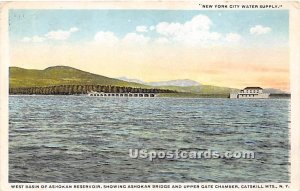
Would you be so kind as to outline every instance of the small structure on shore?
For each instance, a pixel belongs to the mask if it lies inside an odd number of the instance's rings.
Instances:
[[[127,93],[112,93],[96,92],[92,91],[94,92],[88,92],[88,96],[105,97],[140,97],[151,98],[156,97],[156,94],[154,93],[129,93],[131,92]]]
[[[239,91],[241,92],[236,93],[232,93],[230,94],[230,98],[234,98],[251,99],[255,98],[258,99],[262,99],[269,98],[270,93],[263,93],[263,89],[260,87],[247,87],[242,90]]]

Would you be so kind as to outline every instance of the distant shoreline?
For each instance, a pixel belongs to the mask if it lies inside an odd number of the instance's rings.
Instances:
[[[160,93],[154,98],[217,98],[215,99],[224,98],[229,98],[229,94],[198,94],[179,92],[181,93]],[[9,96],[72,96],[76,97],[85,96],[89,97],[88,96],[87,94],[77,94],[69,95],[51,94],[9,94]],[[291,94],[270,94],[270,97],[267,99],[289,99],[291,98]],[[127,97],[113,97],[116,98],[129,98]],[[140,97],[131,97],[134,98],[142,98]],[[144,98],[147,99],[149,98]]]

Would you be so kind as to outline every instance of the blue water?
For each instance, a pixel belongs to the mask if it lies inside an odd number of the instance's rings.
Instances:
[[[9,182],[16,182],[117,182],[271,182],[290,182],[289,149],[290,99],[245,100],[229,99],[191,99],[169,98],[108,98],[77,96],[10,96],[9,107]],[[256,159],[179,159],[175,160],[159,159],[152,161],[145,159],[130,159],[128,149],[135,148],[170,150],[179,149],[211,149],[221,151],[232,150],[236,151],[243,150],[255,151]]]

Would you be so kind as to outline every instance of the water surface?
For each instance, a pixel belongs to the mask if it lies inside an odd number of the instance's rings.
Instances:
[[[245,100],[231,99],[191,99],[169,98],[108,98],[77,96],[10,96],[9,105],[9,182],[16,182],[117,182],[250,182],[289,182],[289,152],[290,146],[289,141],[290,99]],[[158,159],[151,162],[147,159],[129,159],[128,148],[160,149],[168,150],[181,149],[211,149],[220,151],[233,150],[251,150],[256,152],[256,159],[180,159],[176,160]]]

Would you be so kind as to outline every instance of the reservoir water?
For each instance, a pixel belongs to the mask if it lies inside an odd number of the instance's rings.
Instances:
[[[290,182],[290,175],[289,151],[290,99],[242,99],[198,99],[164,98],[107,98],[80,96],[9,96],[9,182],[30,182],[34,183],[45,182],[100,182],[206,182]],[[164,159],[156,159],[152,161],[140,158],[136,159],[130,158],[128,150],[134,148],[159,150],[190,149],[210,149],[219,151],[230,150],[239,151],[244,150],[255,151],[255,159],[178,159],[174,160]]]

